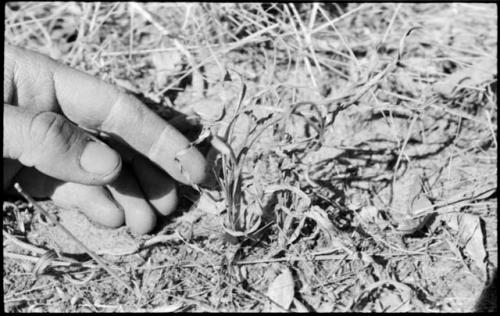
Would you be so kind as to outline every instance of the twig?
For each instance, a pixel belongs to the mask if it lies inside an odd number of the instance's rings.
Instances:
[[[395,9],[392,17],[384,35],[381,42],[384,43],[386,40],[388,36],[393,25],[397,15],[400,9],[402,4],[400,2]]]
[[[138,3],[132,2],[130,2],[129,5],[131,12],[132,10],[138,13],[149,22],[163,35],[170,35],[171,33],[159,23],[153,17],[149,12]]]
[[[329,20],[325,23],[317,27],[310,32],[312,34],[316,33],[324,29],[333,24],[338,22],[343,19],[355,13],[356,12],[369,7],[373,4],[371,4],[363,3],[356,8],[348,12],[347,12],[340,16],[335,18],[336,19]]]
[[[88,255],[92,257],[98,264],[120,283],[131,292],[134,293],[133,288],[124,281],[112,270],[107,266],[95,252],[90,249],[78,239],[66,228],[60,223],[50,214],[39,205],[28,193],[24,192],[20,185],[16,182],[14,185],[15,189],[39,212],[47,218],[55,225],[60,228],[64,232],[81,247],[86,251]]]
[[[35,263],[40,260],[40,258],[35,256],[25,255],[14,253],[4,251],[3,254],[4,258],[19,259],[17,260],[30,261]],[[86,268],[96,268],[96,266],[92,264],[87,263],[75,262],[70,262],[58,260],[54,260],[49,263],[53,266],[70,266],[79,265]]]
[[[315,256],[310,258],[304,257],[287,257],[283,258],[265,259],[256,260],[238,261],[237,261],[232,264],[239,265],[243,265],[262,264],[280,262],[287,262],[310,261],[316,261],[335,260],[339,260],[345,257],[345,255],[323,255],[319,256]]]
[[[397,173],[402,157],[406,148],[406,146],[410,138],[413,126],[419,116],[415,115],[414,116],[412,120],[409,125],[407,135],[400,149],[400,153],[399,154],[394,168],[394,172],[392,184],[392,192],[391,196],[394,196],[395,184],[396,186]],[[394,205],[394,199],[392,199],[391,207],[392,206]]]
[[[38,247],[22,241],[13,236],[4,230],[3,229],[3,234],[6,239],[11,242],[22,248],[23,248],[35,253],[40,254],[47,252],[47,250]]]

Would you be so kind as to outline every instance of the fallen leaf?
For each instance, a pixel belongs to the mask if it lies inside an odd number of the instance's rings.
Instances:
[[[415,174],[408,177],[407,183],[406,193],[403,197],[404,205],[403,210],[399,216],[397,216],[397,231],[404,235],[408,235],[413,234],[425,227],[432,217],[432,214],[428,214],[424,216],[418,216],[422,213],[433,209],[433,205],[426,195],[423,188],[422,175]]]
[[[460,244],[464,246],[464,251],[481,271],[484,278],[487,274],[487,268],[485,260],[487,255],[483,241],[484,239],[479,217],[471,214],[451,214],[453,215],[448,217],[447,226],[458,232]]]
[[[478,87],[493,79],[496,74],[497,64],[496,59],[485,58],[479,62],[467,68],[457,71],[441,81],[434,84],[433,89],[445,97],[450,98],[462,87]]]
[[[433,209],[433,205],[430,200],[429,200],[425,194],[419,194],[412,200],[411,205],[411,214],[417,215],[421,212],[425,211],[429,211]]]
[[[331,237],[335,236],[336,232],[337,231],[335,227],[328,217],[328,216],[324,210],[319,207],[315,206],[312,206],[310,210],[304,213],[305,216],[315,221],[318,226],[326,233]]]
[[[205,97],[196,101],[192,102],[189,106],[189,108],[186,112],[190,113],[194,113],[200,116],[204,120],[212,122],[219,120],[223,117],[225,113],[224,102],[217,97]]]
[[[169,77],[176,73],[181,72],[183,63],[182,54],[177,50],[166,50],[168,51],[159,52],[152,54],[152,62],[155,68],[156,78],[156,82],[158,86],[162,88],[166,86]]]
[[[418,217],[410,217],[401,220],[398,226],[398,231],[403,233],[406,235],[412,234],[424,228],[432,217],[432,214],[427,214],[426,216]],[[419,193],[412,199],[410,205],[409,214],[415,216],[422,212],[429,211],[433,210],[433,205],[424,193]]]
[[[267,294],[268,298],[272,300],[275,303],[268,303],[267,312],[283,312],[283,309],[288,310],[294,298],[294,283],[292,274],[289,268],[287,266],[274,280],[270,285],[268,289]],[[279,304],[282,308],[280,308],[275,304]]]
[[[397,227],[397,231],[402,234],[405,235],[410,235],[415,233],[425,227],[429,221],[432,216],[432,214],[428,214],[422,217],[413,218],[401,219],[400,220]]]
[[[217,201],[205,194],[202,194],[196,204],[196,208],[213,215],[219,215],[225,208],[225,204],[223,200]]]
[[[378,305],[379,305],[383,308],[377,312],[381,312],[388,311],[393,311],[397,310],[398,306],[401,306],[403,302],[402,302],[401,298],[398,294],[392,291],[387,290],[383,290],[380,296],[377,301],[378,301]]]
[[[378,216],[379,211],[378,210],[375,206],[369,205],[361,208],[359,215],[362,221],[366,223],[368,223],[375,222]]]
[[[294,298],[293,300],[293,304],[295,308],[296,312],[301,313],[308,313],[309,311],[309,309],[301,302],[298,299]]]

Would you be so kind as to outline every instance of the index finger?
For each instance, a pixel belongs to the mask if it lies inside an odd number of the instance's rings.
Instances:
[[[55,92],[63,113],[70,119],[85,127],[102,131],[107,133],[119,140],[122,140],[157,164],[170,174],[175,179],[185,183],[200,183],[206,178],[206,161],[200,152],[194,147],[190,146],[190,142],[176,129],[143,104],[136,98],[110,85],[91,76],[62,65],[54,73]]]
[[[121,141],[126,143],[158,165],[177,180],[187,184],[204,182],[208,174],[206,161],[201,153],[195,148],[191,146],[189,141],[182,134],[134,97],[122,91],[116,87],[87,74],[58,63],[46,56],[26,51],[22,51],[16,58],[35,58],[39,61],[31,64],[40,67],[48,67],[52,73],[54,94],[62,111],[69,119],[85,128],[102,131]],[[17,64],[23,62],[18,60]],[[47,88],[46,83],[43,88]]]

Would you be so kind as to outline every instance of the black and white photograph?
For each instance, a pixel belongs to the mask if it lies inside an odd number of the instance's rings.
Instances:
[[[497,180],[498,134],[497,99],[498,5],[493,2],[83,2],[18,1],[4,3],[3,118],[3,304],[4,313],[127,313],[131,312],[190,313],[337,313],[348,312],[403,313],[496,312],[498,251]]]

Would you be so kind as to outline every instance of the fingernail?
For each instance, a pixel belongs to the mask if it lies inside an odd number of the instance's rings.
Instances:
[[[120,156],[113,150],[104,144],[90,140],[87,144],[80,158],[80,163],[83,169],[91,173],[105,175],[110,173],[116,169],[121,162]]]

